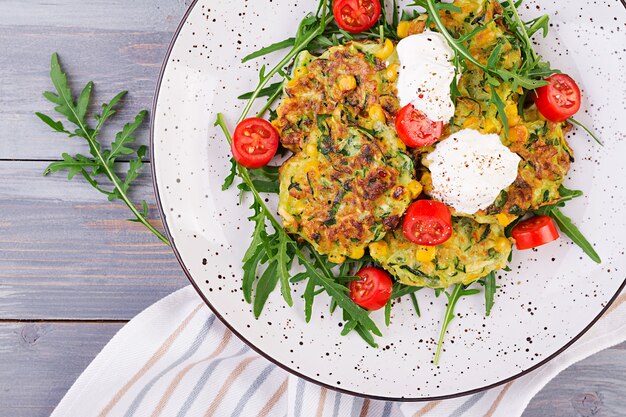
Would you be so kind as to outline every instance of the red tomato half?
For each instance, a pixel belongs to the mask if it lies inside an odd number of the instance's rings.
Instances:
[[[268,121],[258,118],[248,118],[239,123],[235,130],[231,147],[234,158],[241,165],[248,168],[259,168],[266,165],[272,159],[276,153],[278,148],[279,140],[278,132]]]
[[[431,200],[417,200],[409,206],[404,218],[402,230],[405,238],[414,243],[426,246],[435,246],[443,243],[451,237],[452,233],[451,213],[448,207],[443,203]]]
[[[522,221],[513,228],[511,233],[516,242],[516,247],[521,250],[533,248],[555,240],[559,238],[559,234],[553,220],[549,216],[541,215]]]
[[[380,309],[387,304],[392,292],[392,281],[388,273],[381,269],[372,267],[367,267],[360,270],[355,274],[362,279],[350,282],[350,296],[355,303],[364,308],[371,311]]]
[[[547,119],[553,122],[561,122],[572,116],[579,110],[581,103],[581,95],[579,87],[573,79],[565,74],[555,74],[546,79],[550,84],[541,87],[536,90],[536,94],[535,103],[540,113]]]
[[[437,141],[442,136],[443,125],[443,121],[434,122],[427,118],[424,113],[416,109],[412,104],[408,104],[399,111],[396,117],[395,124],[396,130],[401,140],[409,147],[419,147],[431,145]]]
[[[351,33],[358,33],[366,30],[370,28],[378,21],[381,11],[381,6],[379,0],[334,0],[333,5],[333,14],[339,27]]]

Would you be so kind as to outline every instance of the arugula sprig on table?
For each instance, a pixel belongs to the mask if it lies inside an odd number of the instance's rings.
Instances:
[[[66,119],[70,124],[75,125],[73,129],[45,114],[37,112],[36,116],[55,131],[73,138],[77,137],[85,140],[89,148],[90,157],[80,154],[73,155],[62,153],[62,161],[53,162],[46,168],[44,175],[60,171],[67,170],[69,181],[79,174],[95,189],[107,196],[109,201],[122,200],[135,216],[131,221],[141,223],[166,244],[170,244],[166,237],[148,221],[148,206],[146,201],[142,201],[139,209],[129,196],[129,192],[133,183],[137,178],[144,163],[143,159],[147,151],[147,146],[141,146],[136,149],[131,147],[135,140],[134,133],[142,124],[147,115],[146,111],[139,112],[132,122],[125,124],[122,130],[117,133],[109,149],[100,142],[99,136],[103,127],[116,113],[116,108],[127,93],[123,91],[114,96],[109,102],[103,104],[100,113],[93,116],[94,127],[90,124],[88,114],[94,84],[90,81],[81,91],[76,101],[68,83],[67,76],[63,71],[56,53],[51,58],[50,76],[56,92],[44,92],[44,97],[55,105],[55,111]],[[123,167],[120,157],[131,157],[124,177],[120,177],[118,173]]]

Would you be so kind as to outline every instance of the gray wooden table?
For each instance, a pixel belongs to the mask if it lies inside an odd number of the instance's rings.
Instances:
[[[49,161],[58,160],[62,152],[87,152],[83,143],[54,135],[34,117],[33,111],[49,111],[50,105],[42,99],[41,92],[51,88],[48,76],[49,59],[52,52],[57,51],[73,76],[71,83],[77,86],[94,79],[97,100],[106,100],[119,90],[127,89],[131,92],[118,120],[128,119],[138,110],[150,107],[158,72],[169,41],[188,3],[180,0],[25,0],[0,0],[0,417],[39,417],[48,415],[77,377],[115,332],[142,309],[188,283],[171,251],[140,226],[124,221],[129,216],[124,206],[107,202],[80,179],[69,184],[63,174],[43,178],[41,173]],[[598,354],[566,370],[537,395],[523,417],[598,416],[625,416],[626,409],[626,343]],[[140,178],[135,197],[150,202],[151,216],[157,217],[148,166]],[[147,131],[144,127],[139,136],[139,143],[148,143]]]

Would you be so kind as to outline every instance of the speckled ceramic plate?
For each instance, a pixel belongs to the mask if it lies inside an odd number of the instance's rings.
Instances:
[[[539,44],[539,51],[581,83],[585,97],[580,119],[596,127],[606,144],[601,148],[579,129],[568,137],[577,157],[566,185],[586,191],[586,196],[569,203],[565,211],[596,246],[604,262],[597,266],[565,237],[538,250],[515,253],[512,272],[500,273],[495,309],[486,319],[482,296],[464,298],[457,307],[458,317],[450,325],[441,362],[436,368],[432,361],[445,304],[428,290],[417,293],[423,314],[416,318],[407,299],[394,306],[391,326],[385,329],[382,311],[372,314],[384,332],[379,349],[370,348],[356,335],[340,336],[339,317],[328,315],[328,299],[316,297],[312,322],[305,324],[301,298],[296,296],[294,308],[286,307],[278,291],[272,295],[261,318],[255,321],[250,306],[243,301],[241,290],[242,269],[241,260],[252,232],[247,200],[240,204],[235,188],[223,193],[220,186],[228,172],[230,151],[221,133],[213,125],[217,112],[224,112],[231,127],[242,108],[237,96],[253,88],[261,65],[275,63],[278,55],[243,65],[240,58],[257,48],[291,36],[301,18],[312,9],[314,2],[288,0],[222,1],[200,0],[192,4],[173,40],[162,70],[153,113],[152,140],[154,176],[162,215],[180,263],[201,296],[221,319],[249,345],[277,364],[302,377],[334,389],[374,398],[420,400],[459,396],[498,385],[523,374],[552,359],[584,333],[604,311],[623,286],[626,269],[624,245],[626,211],[624,102],[626,81],[623,69],[626,14],[620,1],[534,2],[523,8],[524,18],[547,12],[552,15],[551,36]],[[294,292],[301,295],[303,287],[295,284]]]

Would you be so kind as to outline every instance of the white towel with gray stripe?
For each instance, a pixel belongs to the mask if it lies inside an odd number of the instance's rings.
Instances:
[[[451,400],[416,403],[374,401],[335,392],[290,375],[253,351],[230,332],[200,300],[192,287],[186,287],[156,303],[141,313],[120,330],[77,380],[50,417],[310,417],[346,417],[516,417],[521,415],[531,398],[557,374],[570,365],[594,353],[623,341],[626,336],[626,292],[622,294],[589,332],[558,357],[539,369],[514,381],[485,392]]]

